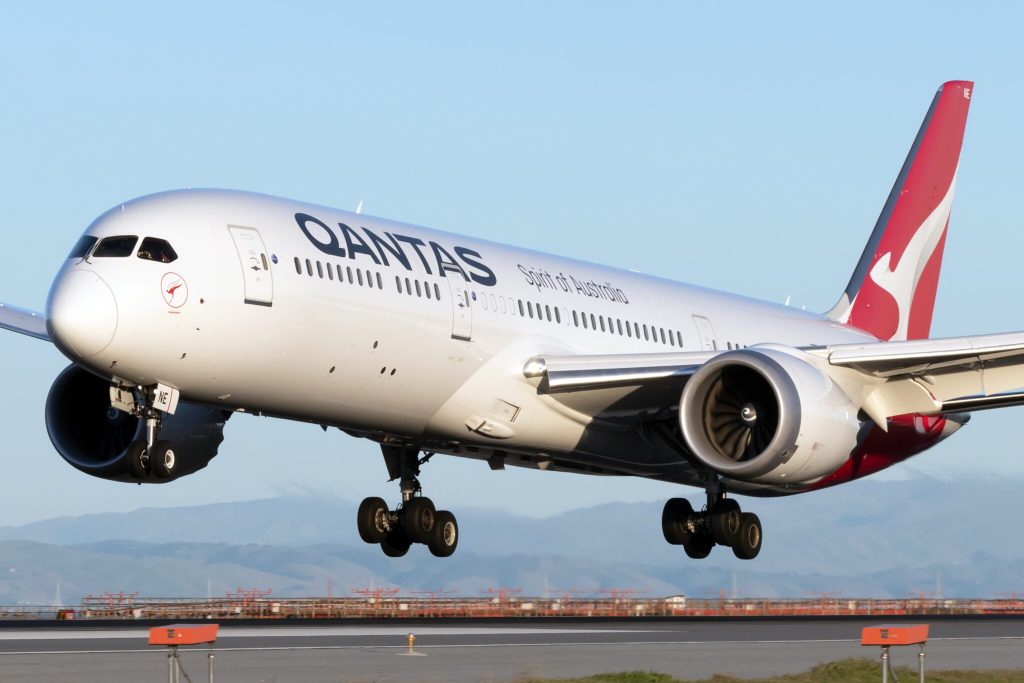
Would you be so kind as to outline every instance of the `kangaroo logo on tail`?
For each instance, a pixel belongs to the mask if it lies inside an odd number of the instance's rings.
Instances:
[[[901,340],[927,337],[929,333],[946,233],[949,220],[960,152],[973,83],[964,81],[952,81],[943,85],[935,96],[844,294],[828,315],[838,321],[864,330],[883,340]]]

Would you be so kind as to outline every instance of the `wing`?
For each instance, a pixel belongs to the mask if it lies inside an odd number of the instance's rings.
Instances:
[[[597,355],[567,355],[538,356],[528,361],[524,369],[525,378],[536,386],[538,393],[544,394],[574,410],[597,419],[630,422],[660,419],[677,410],[681,391],[687,379],[719,351],[670,353]]]
[[[825,358],[831,367],[850,369],[877,382],[867,394],[865,409],[877,423],[884,417],[915,412],[930,414],[964,412],[1024,404],[1024,332],[991,335],[862,344],[836,345],[810,351],[814,355]]]
[[[994,335],[860,344],[846,344],[800,349],[789,347],[785,350],[827,372],[876,423],[885,429],[888,417],[911,413],[931,415],[966,412],[1024,404],[1024,332]],[[682,353],[575,356],[536,356],[525,365],[524,375],[540,392],[573,409],[596,418],[635,421],[661,419],[678,408],[680,394],[687,380],[707,361],[723,351]],[[739,353],[757,352],[757,345]]]
[[[50,341],[46,326],[45,316],[39,313],[6,304],[0,303],[0,328],[5,329],[46,341]]]

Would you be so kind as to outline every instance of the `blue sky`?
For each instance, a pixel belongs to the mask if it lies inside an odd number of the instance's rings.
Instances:
[[[611,264],[814,309],[827,310],[842,291],[937,85],[948,79],[976,80],[933,329],[937,336],[1024,330],[1018,256],[1024,244],[1018,199],[1023,185],[1021,8],[1012,3],[509,3],[164,3],[19,3],[4,8],[0,27],[0,190],[5,248],[0,251],[0,300],[41,310],[52,277],[80,231],[100,212],[133,196],[176,187],[209,186],[251,189],[350,209],[362,200],[368,213]],[[79,475],[52,451],[42,422],[46,391],[66,361],[46,343],[0,334],[6,524],[61,514],[259,497],[282,492],[315,491],[357,499],[369,494],[396,496],[373,445],[308,426],[243,416],[231,420],[222,452],[205,471],[167,486],[138,488]],[[676,493],[671,485],[522,471],[490,472],[483,463],[442,458],[425,471],[428,493],[448,507],[481,505],[537,514],[604,501],[661,499]],[[957,437],[888,476],[1024,475],[1018,429],[1022,408],[980,414]]]

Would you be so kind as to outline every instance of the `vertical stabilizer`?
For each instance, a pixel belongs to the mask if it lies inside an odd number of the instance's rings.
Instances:
[[[967,114],[973,92],[973,83],[968,81],[950,81],[941,86],[935,96],[844,294],[828,314],[833,319],[862,329],[883,340],[926,339],[929,334]]]

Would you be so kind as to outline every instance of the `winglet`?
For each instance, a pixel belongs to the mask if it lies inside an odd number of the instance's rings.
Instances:
[[[927,339],[930,328],[966,119],[974,87],[971,81],[950,81],[941,86],[935,96],[844,294],[828,315],[834,319],[862,329],[883,340]]]

